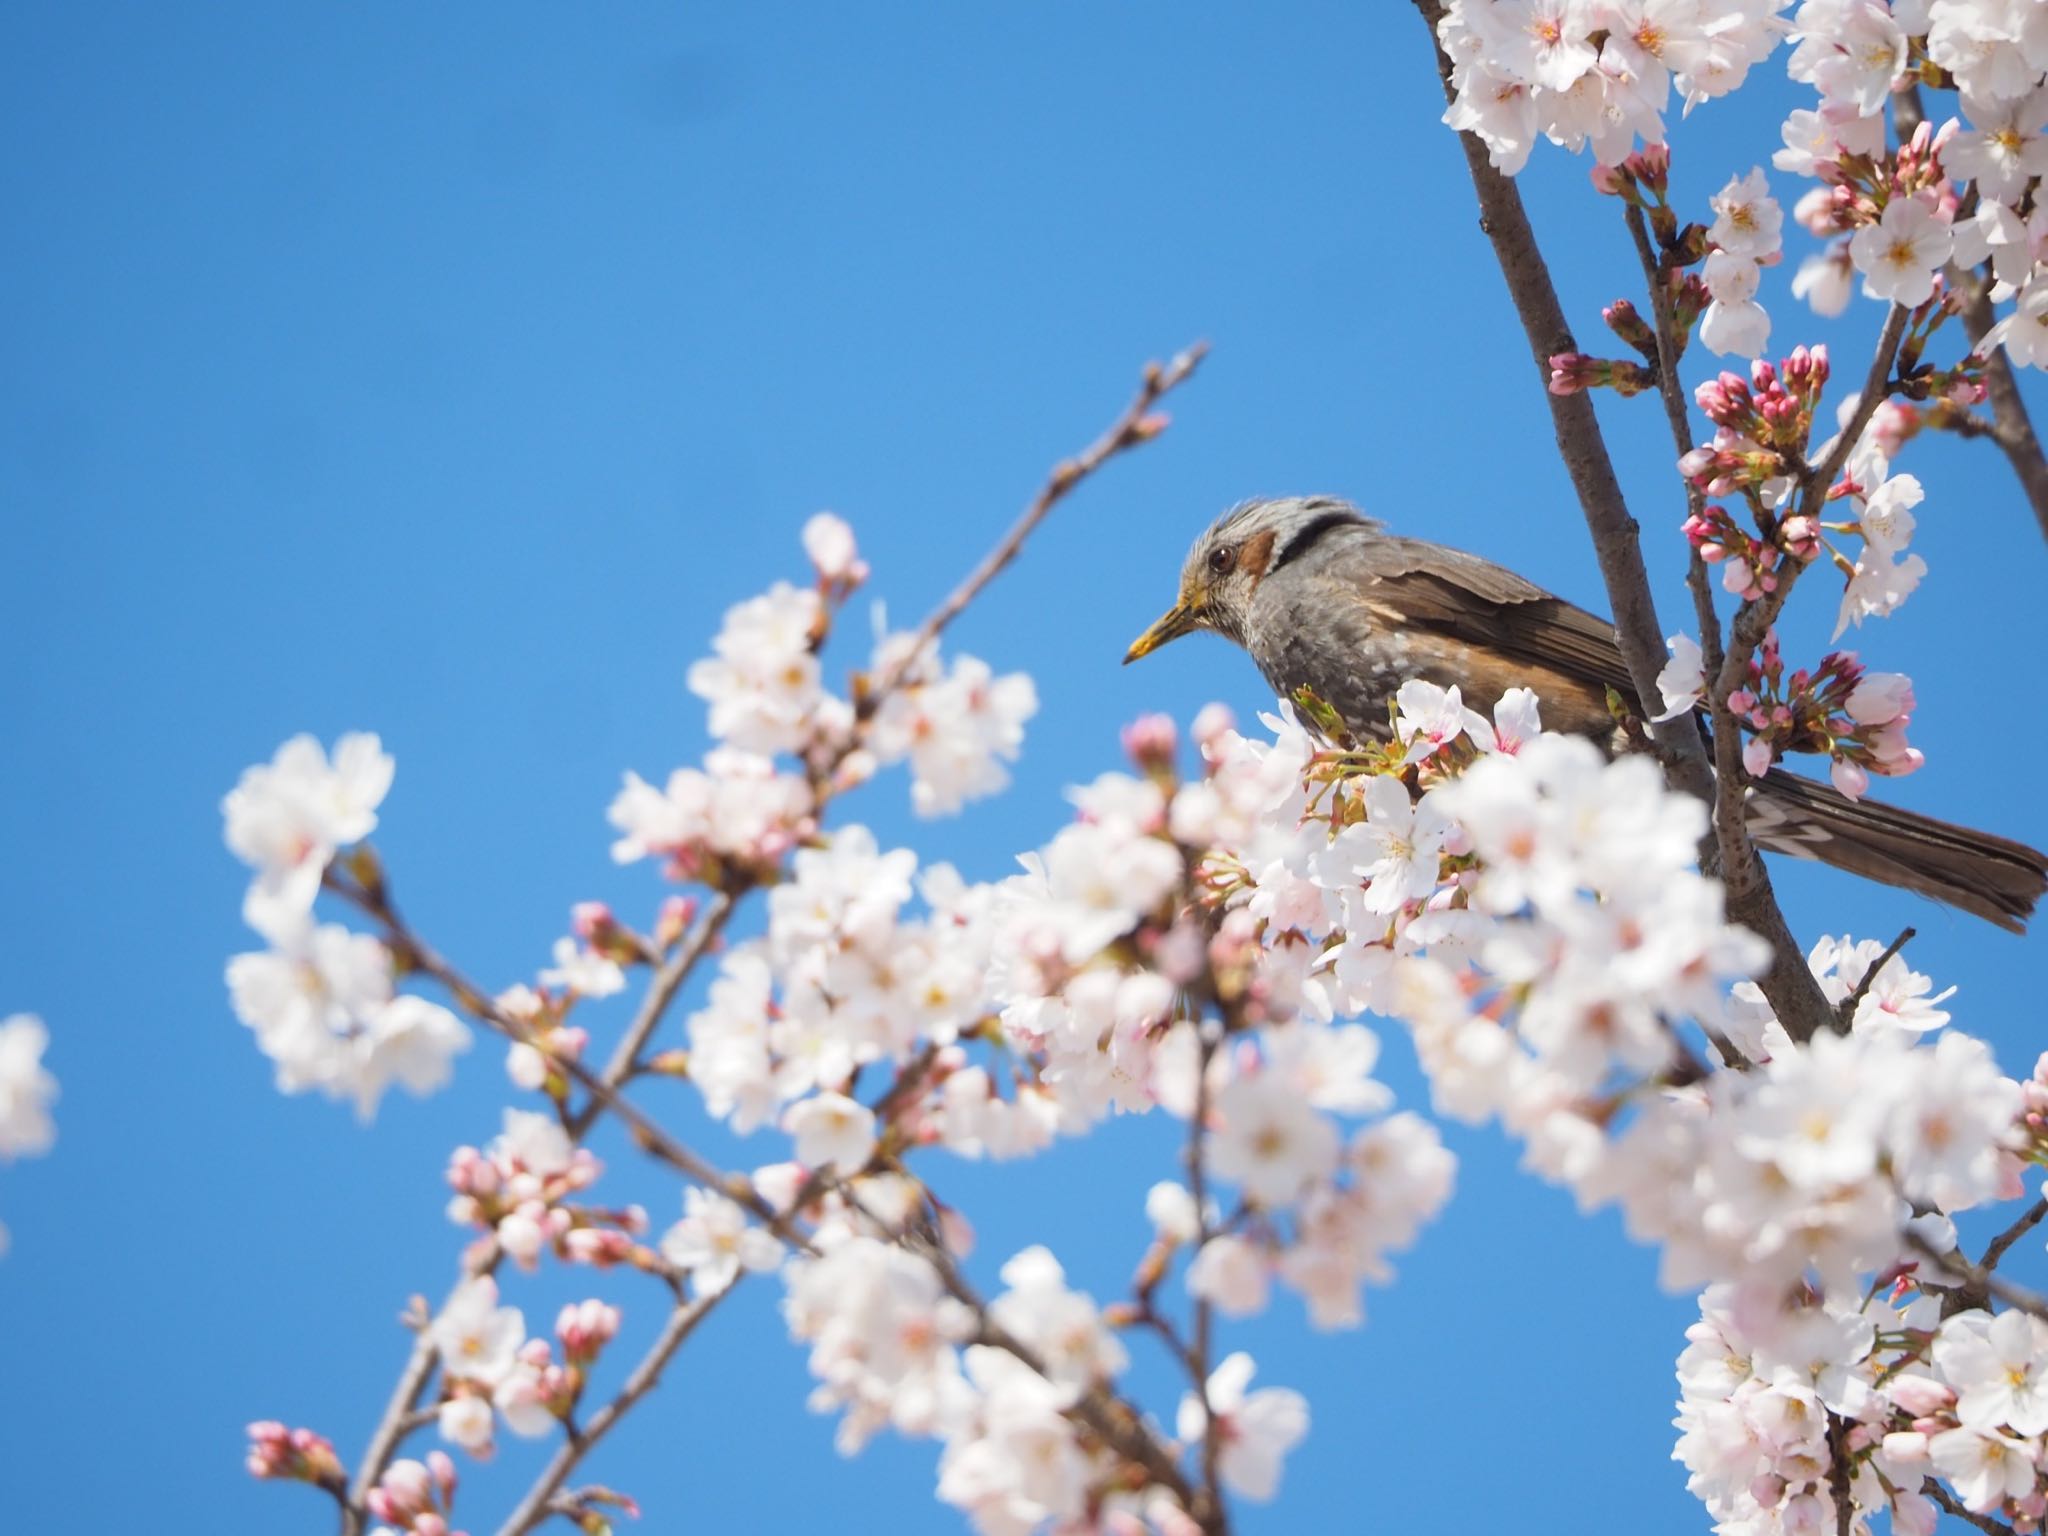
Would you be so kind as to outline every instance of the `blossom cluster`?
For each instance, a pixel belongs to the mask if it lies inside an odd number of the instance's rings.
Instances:
[[[864,1199],[858,1215],[848,1211],[820,1226],[817,1255],[791,1261],[785,1311],[794,1337],[810,1346],[810,1367],[819,1384],[812,1406],[842,1412],[839,1445],[853,1451],[882,1426],[943,1442],[937,1493],[988,1536],[1054,1528],[1144,1529],[1186,1534],[1197,1528],[1170,1488],[1157,1481],[1128,1477],[1121,1449],[1090,1410],[1129,1362],[1108,1311],[1072,1287],[1052,1253],[1038,1246],[1015,1255],[1001,1269],[1005,1289],[986,1308],[1000,1344],[983,1341],[978,1311],[951,1290],[933,1260],[889,1241]],[[1172,1457],[1215,1433],[1219,1471],[1226,1487],[1248,1498],[1269,1499],[1277,1492],[1284,1455],[1307,1433],[1309,1412],[1301,1395],[1283,1387],[1246,1391],[1255,1365],[1240,1352],[1224,1360],[1179,1409],[1180,1442],[1162,1449]]]
[[[2048,1508],[2048,1323],[2025,1311],[1952,1306],[1938,1291],[1915,1289],[1907,1272],[1884,1296],[1854,1297],[1814,1290],[1761,1331],[1727,1287],[1709,1288],[1679,1364],[1678,1457],[1690,1471],[1689,1485],[1717,1519],[1717,1529],[1748,1536],[1835,1530],[1867,1531],[1873,1514],[1888,1511],[1894,1531],[1929,1536],[1938,1521],[1935,1482],[1946,1483],[1964,1509],[2024,1533],[2038,1529]],[[1918,1267],[1940,1273],[1938,1261],[1922,1260]]]
[[[1574,152],[1589,145],[1600,164],[1613,164],[1628,154],[1638,139],[1651,145],[1664,141],[1664,117],[1674,86],[1686,110],[1732,90],[1778,45],[1783,29],[1778,17],[1790,0],[1737,0],[1711,5],[1695,0],[1448,0],[1437,36],[1451,63],[1456,97],[1443,121],[1481,137],[1496,168],[1512,176],[1521,169],[1539,135]]]
[[[483,1149],[460,1145],[451,1156],[446,1179],[455,1192],[447,1209],[452,1222],[480,1227],[495,1239],[497,1249],[524,1269],[534,1269],[542,1252],[551,1248],[560,1258],[604,1266],[636,1258],[635,1237],[647,1231],[647,1213],[635,1206],[615,1213],[574,1203],[570,1197],[595,1183],[602,1165],[588,1149],[574,1145],[560,1123],[550,1115],[507,1108],[502,1133]]]
[[[1795,221],[1829,244],[1800,263],[1791,290],[1825,316],[1843,312],[1855,290],[1914,309],[1943,299],[1947,269],[1989,266],[1991,298],[2017,301],[1979,348],[2002,345],[2019,364],[2048,367],[2048,213],[2038,192],[2048,155],[2048,23],[2024,0],[1805,0],[1787,17],[1788,0],[1709,5],[1699,0],[1451,0],[1437,29],[1457,89],[1445,123],[1479,136],[1498,170],[1519,172],[1539,135],[1574,151],[1589,146],[1603,174],[1629,159],[1639,139],[1653,156],[1664,143],[1663,112],[1675,84],[1687,108],[1736,88],[1784,36],[1793,40],[1786,72],[1816,90],[1818,101],[1787,116],[1773,167],[1816,183],[1796,202]],[[1782,216],[1759,168],[1723,188],[1691,259],[1705,255],[1703,342],[1718,353],[1758,356],[1769,339],[1769,318],[1757,298],[1760,268],[1779,260]],[[1899,132],[1899,148],[1889,149],[1884,114],[1896,91],[1922,85],[1957,91],[1960,115]],[[1946,390],[1964,406],[1982,396],[1967,370],[1933,382],[1917,399]],[[1634,364],[1581,369],[1584,384],[1641,385]]]
[[[431,1413],[444,1439],[474,1455],[571,1421],[620,1315],[593,1297],[536,1337],[487,1271],[497,1257],[641,1268],[698,1306],[751,1275],[780,1271],[786,1318],[849,1451],[885,1427],[939,1442],[938,1494],[992,1536],[1046,1529],[1189,1532],[1203,1468],[1241,1497],[1271,1497],[1310,1412],[1290,1388],[1253,1386],[1249,1356],[1181,1349],[1191,1377],[1170,1436],[1124,1397],[1128,1329],[1173,1330],[1169,1281],[1202,1317],[1249,1318],[1292,1291],[1318,1329],[1358,1326],[1364,1295],[1449,1198],[1456,1163],[1428,1119],[1393,1108],[1366,1013],[1407,1028],[1441,1113],[1505,1124],[1536,1169],[1660,1246],[1668,1283],[1713,1290],[1709,1318],[1747,1374],[1692,1372],[1681,1452],[1717,1519],[1802,1532],[1838,1493],[1847,1456],[1859,1509],[1921,1519],[1913,1449],[1972,1506],[2023,1517],[2034,1486],[1989,1460],[2035,1455],[2026,1420],[1887,1395],[1902,1357],[1964,1403],[1970,1369],[1945,1363],[1924,1302],[1871,1289],[1955,1248],[1949,1215],[2014,1195],[2048,1089],[2005,1079],[1980,1043],[1946,1028],[1945,993],[1873,944],[1825,940],[1811,963],[1845,1030],[1795,1042],[1750,982],[1768,956],[1696,866],[1706,809],[1667,787],[1656,762],[1544,731],[1535,695],[1512,689],[1487,717],[1428,682],[1400,688],[1386,741],[1358,741],[1308,697],[1244,735],[1215,707],[1195,720],[1191,771],[1172,723],[1148,717],[1125,732],[1130,765],[1071,791],[1075,816],[1004,879],[978,883],[821,812],[883,759],[906,760],[927,812],[997,785],[1029,693],[965,658],[944,671],[913,641],[885,640],[873,672],[835,705],[814,665],[832,615],[865,575],[842,524],[809,530],[818,580],[740,605],[712,659],[691,673],[725,743],[662,791],[633,780],[611,810],[623,858],[651,856],[726,902],[759,885],[765,927],[723,947],[683,1043],[636,1063],[691,1084],[709,1116],[775,1147],[748,1180],[703,1175],[658,1241],[643,1210],[587,1204],[599,1170],[568,1096],[590,1036],[578,1008],[623,990],[629,969],[667,967],[700,914],[699,894],[669,894],[644,939],[598,903],[580,903],[538,982],[472,1005],[513,1037],[510,1078],[542,1107],[507,1110],[499,1137],[450,1158],[451,1219],[478,1232],[461,1287],[423,1327],[441,1365]],[[374,1094],[443,1051],[377,1058],[372,1022],[402,1004],[391,949],[310,914],[331,862],[369,891],[383,875],[361,849],[391,773],[373,739],[349,738],[328,754],[294,742],[230,796],[230,841],[257,866],[251,904],[274,948],[229,967],[236,1005],[279,1063],[281,1085]],[[985,1304],[960,1271],[972,1231],[940,1197],[948,1158],[1018,1158],[1133,1113],[1180,1121],[1191,1168],[1145,1197],[1152,1238],[1126,1297],[1098,1305],[1042,1246],[1014,1255]],[[1905,765],[1911,686],[1840,657],[1788,674],[1770,644],[1733,705],[1768,753],[1818,748],[1853,766]],[[1804,449],[1827,360],[1808,352],[1713,384],[1709,408],[1728,435],[1694,471],[1763,485],[1750,460]],[[369,1510],[395,1530],[446,1531],[454,1476],[431,1461],[384,1468]],[[1884,537],[1907,502],[1872,445],[1851,454],[1837,499]],[[260,1425],[251,1465],[334,1487],[341,1473],[316,1436]],[[1679,654],[1662,682],[1673,713],[1697,702],[1699,659]]]
[[[463,1282],[427,1328],[442,1363],[443,1394],[437,1410],[438,1429],[446,1440],[481,1458],[491,1454],[498,1421],[524,1439],[545,1436],[570,1415],[582,1393],[586,1372],[618,1330],[619,1310],[597,1299],[563,1307],[556,1321],[555,1338],[529,1337],[525,1317],[518,1307],[500,1305],[496,1281],[486,1273]],[[562,1361],[553,1358],[556,1343],[563,1349]]]
[[[275,1065],[277,1087],[286,1094],[315,1089],[329,1097],[351,1099],[365,1121],[394,1081],[421,1095],[446,1082],[453,1058],[469,1045],[469,1032],[446,1008],[396,988],[392,955],[378,939],[314,919],[314,906],[328,867],[342,849],[370,835],[395,768],[374,734],[343,735],[330,757],[310,735],[286,741],[269,764],[249,768],[222,803],[228,847],[255,870],[243,907],[245,918],[271,947],[231,958],[225,974],[234,1010]]]
[[[1747,682],[1729,693],[1726,704],[1735,719],[1753,733],[1743,748],[1743,763],[1750,776],[1761,777],[1787,752],[1811,752],[1828,756],[1833,784],[1846,796],[1857,799],[1867,790],[1870,773],[1896,777],[1917,770],[1924,757],[1905,740],[1916,698],[1905,675],[1867,671],[1853,652],[1831,652],[1813,669],[1786,670],[1775,629],[1769,631],[1749,664]],[[1667,719],[1693,710],[1707,689],[1700,646],[1687,636],[1669,638],[1672,660],[1657,677]]]
[[[2048,163],[2047,29],[2036,6],[2005,0],[1806,0],[1795,18],[1799,41],[1787,64],[1792,78],[1813,84],[1821,101],[1790,116],[1776,166],[1820,181],[1801,201],[1797,215],[1803,226],[1832,243],[1803,264],[1794,290],[1823,313],[1840,313],[1858,276],[1867,294],[1913,308],[1937,294],[1945,267],[1991,266],[1993,299],[2019,298],[2015,309],[1981,345],[2004,345],[2016,362],[2038,366],[2048,361],[2048,289],[2036,277],[2048,231],[2035,192]],[[1897,152],[1887,154],[1882,114],[1891,92],[1919,81],[1957,90],[1960,116],[1905,134]]]

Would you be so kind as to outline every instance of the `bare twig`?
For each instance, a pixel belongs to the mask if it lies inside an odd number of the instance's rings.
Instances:
[[[360,1536],[366,1521],[365,1499],[380,1479],[400,1443],[420,1422],[416,1409],[439,1358],[429,1327],[423,1326],[416,1333],[413,1346],[360,1462],[342,1505],[341,1536]],[[465,1266],[460,1285],[495,1269],[501,1255],[494,1239]]]
[[[1962,1284],[1949,1290],[1944,1298],[1943,1315],[1986,1306],[1992,1298],[2048,1322],[2048,1297],[2007,1280],[1986,1266],[1972,1262],[1957,1249],[1941,1253],[1917,1234],[1910,1231],[1904,1234],[1907,1246],[1938,1266],[1941,1271],[1961,1277]]]
[[[1628,509],[1592,404],[1585,392],[1555,396],[1545,389],[1558,445],[1591,533],[1625,663],[1639,701],[1657,699],[1655,680],[1665,661],[1665,646],[1640,548],[1637,524]],[[1577,348],[1514,181],[1492,168],[1485,145],[1472,132],[1458,134],[1479,205],[1481,230],[1488,236],[1530,346],[1538,376],[1547,382],[1549,356]],[[1680,757],[1681,784],[1703,800],[1711,797],[1711,783],[1702,743],[1691,721],[1682,719],[1649,728],[1654,739]],[[1434,39],[1443,10],[1437,0],[1414,0]],[[1446,100],[1454,99],[1449,58],[1435,49]]]
[[[870,714],[898,684],[928,646],[1018,554],[1027,538],[1056,505],[1109,460],[1158,436],[1167,422],[1153,410],[1161,399],[1191,376],[1207,354],[1207,342],[1195,342],[1164,365],[1148,362],[1139,391],[1109,428],[1079,454],[1056,465],[1041,489],[1007,533],[950,595],[929,614],[917,630],[915,640],[857,701],[863,716]]]
[[[2036,1200],[1987,1246],[1979,1267],[1987,1272],[1995,1270],[2011,1247],[2022,1237],[2048,1217],[2048,1194]]]
[[[1991,1536],[2017,1536],[2012,1527],[1989,1516],[1971,1511],[1933,1478],[1929,1477],[1923,1481],[1921,1492],[1948,1514],[1966,1521]]]
[[[1126,1461],[1142,1469],[1151,1480],[1169,1490],[1206,1536],[1229,1536],[1227,1508],[1206,1489],[1195,1487],[1135,1409],[1102,1383],[1092,1383],[1064,1413],[1071,1420],[1087,1429]],[[978,1342],[1003,1350],[1050,1382],[1054,1377],[1041,1355],[994,1320],[987,1305],[942,1243],[896,1231],[855,1202],[881,1229],[915,1250],[931,1265],[949,1294],[971,1311],[978,1322]]]
[[[719,936],[736,907],[738,893],[721,891],[714,897],[678,949],[658,967],[635,1016],[619,1040],[602,1073],[604,1081],[613,1088],[621,1087],[639,1071],[641,1052],[694,969]],[[573,1139],[581,1139],[601,1112],[601,1103],[593,1096],[572,1119],[568,1128]]]
[[[1917,930],[1909,925],[1903,930],[1866,970],[1854,988],[1838,1007],[1834,1026],[1837,1033],[1847,1033],[1854,1022],[1858,1008],[1874,984],[1880,971],[1916,936]]]
[[[1710,830],[1702,845],[1702,870],[1725,878],[1729,868],[1744,868],[1751,877],[1740,890],[1729,888],[1729,913],[1769,943],[1772,959],[1760,984],[1778,1017],[1806,1039],[1826,1015],[1826,1001],[1782,915],[1769,880],[1747,839],[1745,804],[1747,772],[1740,760],[1741,729],[1722,689],[1709,688],[1707,696],[1715,762]],[[1628,204],[1625,217],[1651,297],[1658,350],[1658,385],[1677,455],[1681,457],[1694,446],[1687,404],[1677,367],[1679,347],[1665,271],[1653,247],[1640,209]],[[1695,547],[1689,554],[1688,583],[1700,632],[1704,677],[1719,677],[1727,659],[1706,565]],[[1688,510],[1697,517],[1706,503],[1698,486],[1686,481]],[[1724,1059],[1741,1060],[1725,1051]]]
[[[1639,701],[1657,699],[1655,680],[1664,665],[1665,647],[1641,554],[1638,524],[1629,514],[1591,402],[1584,392],[1560,396],[1546,390],[1560,451],[1574,482],[1605,581],[1622,653]],[[1773,957],[1760,985],[1786,1029],[1805,1039],[1828,1017],[1828,1007],[1779,908],[1743,823],[1743,795],[1731,788],[1715,818],[1716,845],[1731,916],[1767,940]],[[1577,349],[1514,182],[1491,167],[1484,143],[1471,133],[1459,135],[1481,211],[1481,225],[1493,246],[1539,369],[1547,381],[1547,358]],[[1701,734],[1689,717],[1649,728],[1675,761],[1673,776],[1680,787],[1710,805],[1717,805],[1715,782],[1743,786],[1739,733],[1717,732],[1714,765],[1710,768]],[[1693,590],[1705,646],[1718,643],[1718,625],[1706,622],[1713,609],[1702,570],[1694,573]],[[1443,12],[1436,0],[1413,0],[1433,31]],[[1450,63],[1439,47],[1437,57],[1446,98],[1451,99]],[[1764,630],[1760,627],[1741,658],[1743,668]],[[1726,676],[1730,660],[1724,656],[1717,676]],[[1665,368],[1666,381],[1675,384],[1675,368]]]
[[[738,1283],[744,1272],[724,1289],[687,1301],[679,1299],[658,1337],[633,1370],[614,1398],[572,1433],[568,1433],[534,1483],[499,1528],[499,1536],[521,1536],[551,1514],[551,1501],[576,1466],[642,1398],[654,1389],[665,1366],[699,1324]]]

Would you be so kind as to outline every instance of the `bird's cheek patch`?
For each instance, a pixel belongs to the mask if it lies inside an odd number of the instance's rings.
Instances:
[[[1274,530],[1269,529],[1256,534],[1245,542],[1239,556],[1239,568],[1248,574],[1254,588],[1269,570],[1277,535]]]

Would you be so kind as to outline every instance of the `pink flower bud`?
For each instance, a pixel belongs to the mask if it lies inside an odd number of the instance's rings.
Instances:
[[[1127,725],[1122,732],[1122,744],[1126,753],[1142,771],[1151,772],[1171,769],[1177,746],[1177,731],[1171,716],[1157,713],[1143,716]]]
[[[658,948],[666,949],[679,942],[694,920],[698,907],[697,898],[670,894],[661,904],[654,929],[654,942]]]
[[[616,920],[608,905],[600,901],[586,901],[573,904],[571,911],[571,929],[575,936],[594,948],[617,927]]]
[[[1830,764],[1830,778],[1837,790],[1851,800],[1860,799],[1868,790],[1869,774],[1863,766],[1846,757],[1835,757]]]

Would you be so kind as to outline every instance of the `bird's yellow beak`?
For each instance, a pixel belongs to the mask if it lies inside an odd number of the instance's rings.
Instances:
[[[1156,621],[1131,644],[1123,661],[1127,665],[1199,627],[1198,613],[1183,600]]]

